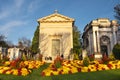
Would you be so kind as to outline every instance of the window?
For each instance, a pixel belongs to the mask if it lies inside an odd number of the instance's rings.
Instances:
[[[60,53],[60,40],[58,39],[53,39],[52,42],[52,53],[55,57],[55,55],[59,55]]]

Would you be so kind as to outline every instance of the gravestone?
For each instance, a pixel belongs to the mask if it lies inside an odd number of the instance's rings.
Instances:
[[[21,58],[21,53],[19,48],[13,47],[15,48],[9,48],[8,52],[9,54],[10,61],[13,60],[18,59],[16,58]]]
[[[7,48],[1,47],[0,48],[0,58],[3,59],[3,57],[7,56]]]
[[[85,48],[83,51],[82,49],[82,59],[83,59],[87,56],[87,52]]]

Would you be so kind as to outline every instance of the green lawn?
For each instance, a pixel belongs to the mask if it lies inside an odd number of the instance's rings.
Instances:
[[[45,65],[38,69],[33,70],[33,71],[30,75],[23,77],[25,76],[21,76],[7,75],[0,75],[0,80],[120,80],[120,69],[116,70],[101,71],[93,72],[82,73],[70,74],[62,75],[54,76],[46,77],[42,77],[40,74],[42,70],[48,66],[48,64],[45,64]]]

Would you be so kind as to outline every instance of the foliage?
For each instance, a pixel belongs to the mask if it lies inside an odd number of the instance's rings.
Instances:
[[[22,60],[25,61],[27,60],[27,57],[23,52],[22,56]]]
[[[25,48],[23,47],[29,48],[31,44],[31,41],[25,37],[21,37],[23,38],[20,38],[18,42],[18,46],[21,48]]]
[[[114,55],[116,59],[120,59],[120,44],[116,43],[118,44],[114,45],[113,50],[112,50]]]
[[[4,47],[8,47],[7,43],[4,41],[0,41],[0,46]]]
[[[109,59],[113,61],[114,60],[115,60],[114,54],[112,53],[110,53],[109,58]]]
[[[85,66],[89,66],[89,62],[90,62],[89,58],[86,56],[83,60],[83,65]]]
[[[79,59],[79,55],[75,53],[74,56],[74,60],[78,60]]]
[[[4,35],[0,35],[0,46],[3,47],[8,47],[8,45],[6,41],[5,40],[6,37]]]
[[[16,59],[10,62],[10,67],[15,68],[19,68],[19,65],[21,61],[19,58]]]
[[[94,54],[90,54],[92,55],[89,55],[89,59],[90,61],[94,61],[95,57],[94,58]]]
[[[81,34],[77,27],[78,26],[73,26],[73,53],[77,53],[77,54],[81,53],[82,49],[81,48]]]
[[[104,64],[107,64],[109,61],[110,60],[106,54],[103,54],[102,61]]]
[[[58,55],[54,61],[55,67],[57,68],[61,67],[62,62],[62,58],[59,56]]]
[[[115,18],[119,20],[120,23],[120,4],[118,4],[114,7],[115,13],[116,13]]]
[[[39,45],[39,26],[37,26],[37,28],[34,34],[34,36],[32,40],[32,42],[31,51],[36,54],[39,50],[38,51]]]
[[[3,56],[3,59],[0,60],[3,60],[5,63],[5,61],[9,61],[9,58],[7,56]]]

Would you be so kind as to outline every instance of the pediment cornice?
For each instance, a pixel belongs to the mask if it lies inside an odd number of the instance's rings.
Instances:
[[[51,22],[49,23],[53,22],[51,23],[58,22],[73,22],[74,20],[74,19],[60,14],[59,13],[55,13],[53,14],[52,14],[48,16],[41,18],[37,20],[39,23],[46,22]]]

